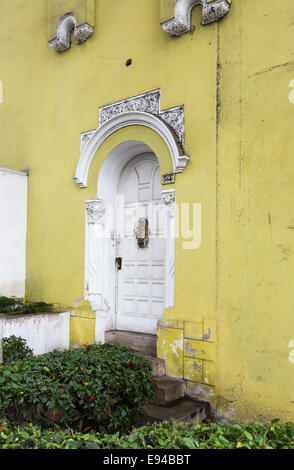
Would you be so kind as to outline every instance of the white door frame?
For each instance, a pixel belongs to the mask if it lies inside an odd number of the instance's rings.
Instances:
[[[154,152],[145,144],[138,141],[128,141],[119,145],[110,152],[104,161],[99,174],[97,196],[96,200],[86,201],[86,235],[85,240],[86,244],[85,261],[85,299],[89,300],[93,310],[96,314],[96,321],[95,342],[103,343],[105,331],[115,329],[115,251],[114,228],[114,208],[119,177],[124,166],[133,158],[141,153]],[[166,232],[170,235],[167,239],[166,254],[166,285],[165,308],[169,307],[174,305],[174,244],[175,190],[162,191],[162,202],[166,205],[168,226]]]

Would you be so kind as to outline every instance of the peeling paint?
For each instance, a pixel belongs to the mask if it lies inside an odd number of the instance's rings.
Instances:
[[[196,357],[197,355],[204,356],[206,355],[206,351],[203,349],[194,349],[190,343],[188,341],[185,346],[185,350],[186,354],[193,356],[191,357]]]
[[[193,364],[193,368],[198,371],[202,370],[201,369],[201,366],[196,362],[194,360]]]
[[[203,339],[204,340],[209,340],[211,336],[211,330],[212,329],[208,328],[208,333],[204,334]]]
[[[171,345],[173,353],[179,357],[179,356],[181,353],[183,349],[182,342],[181,340],[177,340],[172,344]],[[179,352],[178,350],[179,348]]]
[[[194,353],[198,351],[197,350],[193,348],[191,344],[188,341],[185,346],[185,352],[190,355],[194,356]]]

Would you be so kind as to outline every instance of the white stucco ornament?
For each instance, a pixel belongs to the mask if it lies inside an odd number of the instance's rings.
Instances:
[[[49,46],[56,50],[58,52],[63,52],[71,47],[71,34],[74,30],[74,35],[77,46],[81,44],[88,40],[92,35],[94,31],[94,28],[86,22],[76,26],[76,18],[74,14],[69,12],[63,15],[58,23],[56,31],[56,37],[52,39],[48,42]]]
[[[169,20],[162,23],[162,27],[170,36],[179,36],[191,30],[191,12],[194,6],[198,5],[202,5],[202,25],[206,25],[221,19],[227,14],[231,6],[231,0],[177,0],[174,13],[174,17]]]
[[[94,130],[85,132],[81,134],[80,148],[80,155],[74,179],[81,188],[87,187],[87,179],[90,166],[95,154],[104,141],[119,129],[130,126],[141,126],[150,128],[160,135],[165,142],[170,152],[172,160],[174,173],[179,173],[183,172],[189,160],[189,156],[185,155],[184,148],[184,106],[182,105],[164,110],[160,108],[161,91],[158,89],[104,106],[99,109],[99,121],[98,128]]]

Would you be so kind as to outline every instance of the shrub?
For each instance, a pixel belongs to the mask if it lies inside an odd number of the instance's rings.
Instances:
[[[3,350],[3,363],[8,364],[16,360],[20,360],[24,359],[33,355],[33,351],[28,346],[26,340],[20,337],[16,337],[14,335],[6,338],[2,338]]]
[[[52,429],[43,429],[39,426],[30,424],[24,427],[15,427],[0,420],[0,449],[8,448],[13,449],[240,449],[244,448],[255,449],[294,449],[294,423],[277,424],[277,420],[273,420],[268,426],[264,425],[258,422],[247,424],[236,424],[230,425],[201,423],[197,424],[187,423],[177,423],[170,421],[134,429],[131,433],[120,436],[118,432],[114,434],[86,433],[74,432],[70,429],[64,430],[56,426]]]
[[[10,298],[2,296],[0,296],[0,313],[6,314],[8,312],[13,311],[23,305],[23,299],[14,298]]]
[[[8,315],[21,315],[38,313],[47,312],[53,312],[54,308],[53,304],[42,302],[24,302],[24,300],[19,298],[10,298],[1,296],[0,299],[0,313]]]
[[[88,426],[98,429],[126,429],[141,413],[145,405],[153,395],[154,385],[152,381],[150,362],[143,359],[128,348],[117,345],[105,344],[103,345],[91,345],[81,348],[62,351],[55,351],[38,356],[32,356],[20,361],[16,360],[0,369],[0,418],[9,417],[19,422],[26,421],[48,425],[56,423],[62,425],[79,426],[83,429]]]

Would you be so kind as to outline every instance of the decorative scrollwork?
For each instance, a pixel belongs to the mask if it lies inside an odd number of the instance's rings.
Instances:
[[[161,95],[160,90],[155,90],[108,105],[104,106],[99,109],[99,127],[112,118],[119,115],[136,111],[149,113],[158,116],[168,124],[174,132],[180,145],[184,148],[184,106],[182,105],[161,111],[160,108],[160,101]]]
[[[160,111],[160,90],[155,90],[150,92],[120,101],[109,105],[104,106],[99,109],[99,126],[100,126],[112,118],[119,115],[135,111],[145,112],[153,114],[158,115]]]
[[[163,204],[167,205],[174,204],[175,200],[175,191],[173,190],[165,190],[167,191],[162,191],[161,196],[161,200]]]
[[[87,222],[90,226],[91,225],[104,222],[104,217],[107,209],[106,204],[102,201],[98,200],[94,200],[92,201],[88,201],[86,202]]]

